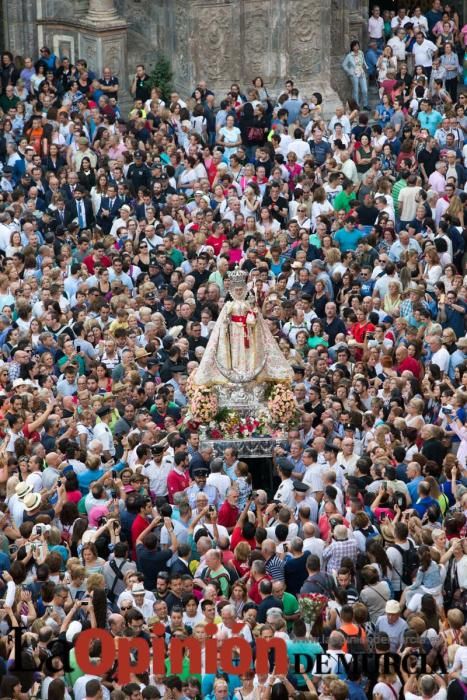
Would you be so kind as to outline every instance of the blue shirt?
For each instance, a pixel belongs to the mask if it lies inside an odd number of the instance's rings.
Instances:
[[[88,470],[78,475],[78,482],[80,491],[86,496],[89,492],[89,488],[91,483],[101,478],[104,474],[104,470],[100,469],[94,471]]]
[[[289,98],[282,104],[282,108],[287,110],[288,114],[288,124],[293,124],[297,119],[299,115],[301,107],[303,103],[300,98],[293,99]]]
[[[358,243],[360,239],[365,237],[365,233],[355,227],[353,230],[349,230],[344,227],[338,231],[334,236],[334,240],[338,243],[339,247],[342,252],[353,251],[357,250]]]
[[[418,498],[418,485],[422,480],[423,482],[423,478],[422,476],[418,476],[407,484],[407,488],[409,492],[412,502],[413,504]]]
[[[423,519],[423,517],[430,506],[435,505],[439,505],[438,501],[429,496],[419,499],[417,503],[412,504],[412,508],[416,511],[418,516]]]
[[[440,113],[433,109],[430,113],[420,111],[417,115],[421,125],[421,129],[427,129],[432,137],[433,137],[438,126],[443,119],[443,117]]]

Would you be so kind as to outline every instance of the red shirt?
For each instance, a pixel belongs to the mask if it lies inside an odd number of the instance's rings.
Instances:
[[[133,522],[131,529],[132,551],[132,558],[136,561],[136,541],[140,534],[149,526],[150,522],[138,514]]]
[[[227,528],[233,528],[236,524],[240,515],[238,507],[232,505],[226,500],[222,505],[219,510],[218,515],[218,523],[223,526]]]
[[[223,242],[227,240],[225,235],[218,236],[210,235],[206,240],[205,244],[208,246],[212,246],[214,250],[215,255],[218,256],[220,252]]]
[[[398,374],[402,374],[403,371],[411,371],[418,380],[420,378],[421,368],[419,362],[412,357],[408,356],[397,366],[395,368]]]
[[[244,537],[242,533],[242,528],[237,526],[234,529],[231,535],[230,548],[233,552],[238,543],[243,542],[247,542],[250,546],[252,550],[256,548],[256,542],[255,538],[249,539],[249,540]]]
[[[178,492],[184,491],[190,484],[190,478],[188,470],[181,474],[181,473],[175,470],[173,470],[168,473],[167,479],[168,497],[169,503],[173,504],[173,495]]]
[[[262,599],[259,593],[259,584],[264,580],[272,580],[272,576],[266,575],[260,579],[254,582],[250,588],[248,592],[248,596],[252,601],[258,605],[261,603]]]
[[[365,337],[368,332],[372,332],[375,330],[375,326],[371,322],[366,322],[362,324],[357,322],[350,327],[350,332],[355,340],[359,343],[364,343]],[[355,348],[355,356],[356,360],[361,360],[363,355],[363,349],[359,348]]]
[[[83,259],[83,262],[86,266],[89,272],[93,275],[95,271],[95,264],[98,264],[98,261],[95,261],[92,254],[90,254]],[[111,266],[111,260],[107,256],[103,255],[99,261],[100,265],[107,268]]]

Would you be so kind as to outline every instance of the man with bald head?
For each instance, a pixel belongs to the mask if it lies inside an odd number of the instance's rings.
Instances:
[[[404,370],[411,371],[416,378],[420,378],[421,371],[421,367],[419,362],[413,357],[409,357],[408,351],[406,347],[402,345],[397,347],[395,354],[396,356],[396,365],[394,368],[400,376]]]
[[[125,628],[125,621],[124,617],[120,614],[115,613],[110,615],[108,619],[109,627],[110,634],[114,637],[118,637],[123,636],[123,632]]]
[[[42,478],[43,488],[49,490],[53,488],[55,484],[61,473],[59,468],[61,463],[61,458],[59,454],[55,452],[48,452],[46,456],[45,460],[47,464],[46,468],[42,474]]]

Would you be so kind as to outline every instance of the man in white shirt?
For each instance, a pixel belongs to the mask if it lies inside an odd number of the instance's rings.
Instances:
[[[112,434],[108,425],[111,419],[111,407],[105,406],[97,410],[96,415],[100,418],[100,422],[96,424],[93,430],[93,437],[102,443],[104,459],[108,461],[110,458],[115,456],[115,448]]]
[[[77,679],[73,687],[74,700],[110,700],[110,695],[109,691],[101,682],[101,676],[88,674],[84,674]],[[100,659],[96,659],[96,661],[100,661]],[[91,683],[93,681],[96,683]]]
[[[359,459],[358,455],[354,451],[354,440],[350,437],[345,436],[341,444],[342,449],[339,453],[337,457],[337,462],[344,470],[346,476],[351,475],[354,473],[358,459]]]
[[[381,15],[379,6],[375,5],[372,9],[372,13],[369,19],[368,24],[368,32],[370,40],[374,40],[378,43],[378,48],[383,49],[384,40],[384,21]]]
[[[446,686],[444,680],[438,675],[429,675],[427,674],[420,677],[418,681],[418,684],[420,695],[415,694],[406,690],[407,683],[404,687],[404,696],[405,700],[424,700],[428,698],[431,700],[446,700],[447,696]],[[381,682],[379,685],[383,685]]]
[[[401,28],[397,32],[393,37],[392,36],[386,44],[391,47],[394,55],[398,61],[404,61],[406,57],[406,31]]]
[[[428,23],[427,18],[423,15],[421,11],[421,7],[416,7],[412,16],[411,20],[413,27],[414,32],[418,32],[420,31],[426,36],[428,32]]]
[[[23,500],[27,494],[31,493],[32,487],[24,482],[19,482],[15,488],[15,492],[10,499],[8,503],[8,509],[11,515],[14,524],[18,527],[22,524],[25,507]]]
[[[318,528],[311,522],[306,522],[303,527],[303,551],[306,551],[319,557],[321,568],[323,565],[323,551],[326,544],[320,537]]]
[[[336,123],[341,123],[343,130],[346,135],[350,136],[351,132],[351,126],[350,121],[346,114],[344,109],[341,105],[335,108],[335,115],[331,119],[328,126],[329,132],[333,132]]]
[[[416,41],[412,49],[412,54],[413,52],[415,66],[421,65],[425,70],[424,72],[430,77],[432,66],[432,58],[437,49],[436,45],[431,41],[426,39],[421,31],[416,34]]]
[[[306,468],[306,470],[303,476],[303,483],[309,485],[313,494],[322,493],[324,490],[322,475],[326,468],[324,464],[319,464],[317,460],[318,455],[315,449],[308,448],[303,451],[302,460]]]
[[[427,340],[432,356],[430,362],[437,365],[441,371],[447,374],[449,369],[450,355],[447,349],[443,346],[441,336],[434,335],[427,338]]]
[[[293,152],[296,154],[298,163],[303,166],[305,156],[306,157],[311,155],[309,143],[303,140],[303,130],[297,127],[294,131],[294,140],[290,142],[287,148],[287,153]]]
[[[232,484],[230,477],[222,472],[223,464],[222,458],[215,458],[210,465],[211,472],[208,477],[206,483],[215,487],[216,487],[220,495],[222,503],[225,499],[227,490]]]
[[[340,155],[341,161],[341,171],[349,181],[350,180],[354,185],[358,185],[359,181],[359,177],[355,163],[350,157],[349,151],[343,150]]]
[[[391,28],[394,32],[403,27],[408,23],[412,22],[411,21],[410,17],[407,16],[407,12],[406,8],[401,7],[391,21]]]
[[[155,445],[152,448],[153,458],[145,463],[142,471],[143,475],[149,477],[150,490],[158,497],[164,497],[168,495],[167,482],[168,475],[173,468],[173,461],[163,458],[164,447]]]

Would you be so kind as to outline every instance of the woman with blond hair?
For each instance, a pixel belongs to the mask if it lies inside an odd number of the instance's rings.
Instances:
[[[434,246],[431,246],[425,249],[425,255],[424,278],[427,283],[427,289],[430,293],[435,291],[434,285],[439,281],[443,271],[438,253]]]
[[[386,294],[383,299],[383,310],[390,316],[398,316],[400,307],[402,301],[401,294],[401,289],[400,284],[398,280],[395,280],[388,283],[388,290]]]
[[[413,427],[420,431],[424,424],[425,426],[425,421],[423,417],[423,413],[425,405],[423,399],[412,398],[408,404],[407,409],[407,414],[406,423],[407,427]]]
[[[454,224],[463,228],[464,224],[464,208],[463,203],[459,196],[455,195],[450,199],[448,208],[445,210],[444,214],[458,220],[458,224]]]

